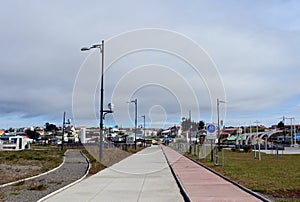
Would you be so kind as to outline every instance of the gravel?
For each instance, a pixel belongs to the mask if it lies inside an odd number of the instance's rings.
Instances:
[[[0,201],[4,201],[8,202],[13,201],[21,201],[34,202],[55,191],[81,178],[86,172],[88,168],[88,163],[86,158],[82,155],[81,151],[77,150],[68,150],[65,155],[65,160],[62,166],[56,170],[50,173],[31,180],[21,182],[14,185],[8,186],[0,189]]]

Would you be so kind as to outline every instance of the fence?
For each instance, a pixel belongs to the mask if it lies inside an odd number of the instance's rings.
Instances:
[[[215,147],[215,145],[213,144],[206,144],[208,143],[202,144],[190,144],[186,142],[182,143],[178,143],[177,142],[173,143],[169,143],[168,146],[180,153],[183,154],[189,153],[194,156],[197,156],[198,159],[203,159],[210,155],[213,150]]]

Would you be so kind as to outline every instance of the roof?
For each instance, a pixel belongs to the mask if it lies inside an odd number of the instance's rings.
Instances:
[[[237,136],[231,136],[229,137],[225,140],[231,141],[235,141],[237,138]]]

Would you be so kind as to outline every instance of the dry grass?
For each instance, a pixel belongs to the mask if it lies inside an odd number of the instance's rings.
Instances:
[[[134,153],[135,153],[143,149],[145,148],[143,147],[137,147],[137,149],[136,150],[131,147],[127,148],[127,150],[122,150],[121,148],[117,148],[117,147],[115,148],[103,148],[103,156],[101,162],[105,167],[108,167],[126,158]],[[85,149],[92,155],[95,160],[99,162],[99,146],[95,145],[93,146],[85,146]]]
[[[0,160],[0,171],[1,173],[0,184],[4,184],[10,182],[22,179],[43,173],[56,167],[62,162],[63,153],[58,149],[53,149],[49,150],[34,150],[12,151],[1,151]]]

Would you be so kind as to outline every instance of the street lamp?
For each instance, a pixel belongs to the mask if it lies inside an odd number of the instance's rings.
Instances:
[[[99,48],[101,56],[102,56],[101,73],[101,93],[100,98],[101,96],[100,103],[100,146],[99,157],[99,161],[103,160],[102,159],[103,141],[103,112],[104,112],[103,108],[103,104],[104,96],[103,97],[104,91],[103,83],[104,77],[104,41],[103,39],[101,44],[97,44],[93,45],[90,47],[85,47],[81,48],[81,51],[87,51],[95,48]]]
[[[114,105],[111,103],[109,103],[108,106],[108,110],[104,110],[102,111],[106,113],[103,114],[103,121],[105,119],[105,115],[109,113],[113,113],[113,111]]]
[[[140,116],[143,118],[144,122],[144,147],[145,145],[145,115],[142,115],[144,116]]]
[[[221,150],[220,141],[221,140],[220,133],[220,124],[219,111],[219,107],[220,103],[224,103],[226,102],[218,99],[220,98],[217,98],[217,126],[218,124],[217,129],[217,133],[218,143],[218,147],[215,151],[215,165],[219,165],[218,160],[219,162],[218,158],[219,160],[218,155],[218,150],[219,150],[222,151],[222,165],[224,165],[223,160],[224,162],[223,151],[223,150]]]
[[[285,119],[290,119],[291,123],[290,131],[291,139],[291,145],[289,146],[294,146],[293,141],[293,133],[295,133],[293,125],[293,120],[296,118],[292,117],[291,118],[285,117]],[[296,141],[295,139],[295,143],[296,145]]]
[[[189,129],[189,136],[190,134],[189,139],[189,152],[191,155],[192,151],[192,130],[191,132],[192,125],[191,114],[191,110],[189,110],[189,124],[190,122]]]
[[[259,156],[258,160],[261,160],[260,149],[260,138],[258,136],[258,123],[261,123],[257,120],[253,123],[256,123],[256,137],[258,138],[258,142],[259,146],[258,144],[259,148]],[[255,146],[254,144],[255,149],[254,147],[255,151],[254,156],[255,154],[254,158],[256,159],[257,158],[256,153],[256,140],[255,142]]]
[[[217,117],[218,121],[217,119],[218,125],[218,146],[220,150],[220,138],[221,140],[220,135],[220,127],[219,112],[219,107],[220,103],[224,103],[226,102],[218,99],[220,98],[217,98]]]
[[[135,142],[134,140],[135,149],[136,151],[136,139],[137,125],[138,120],[136,119],[138,119],[137,116],[137,102],[138,104],[137,99],[133,100],[132,100],[129,102],[126,103],[134,103],[135,105]]]
[[[70,120],[71,121],[69,118],[66,122],[65,118],[66,120],[65,116],[66,118],[66,112],[64,112],[63,115],[63,120],[62,135],[61,150],[63,150],[64,146],[64,138],[65,128],[65,124],[70,124]]]

